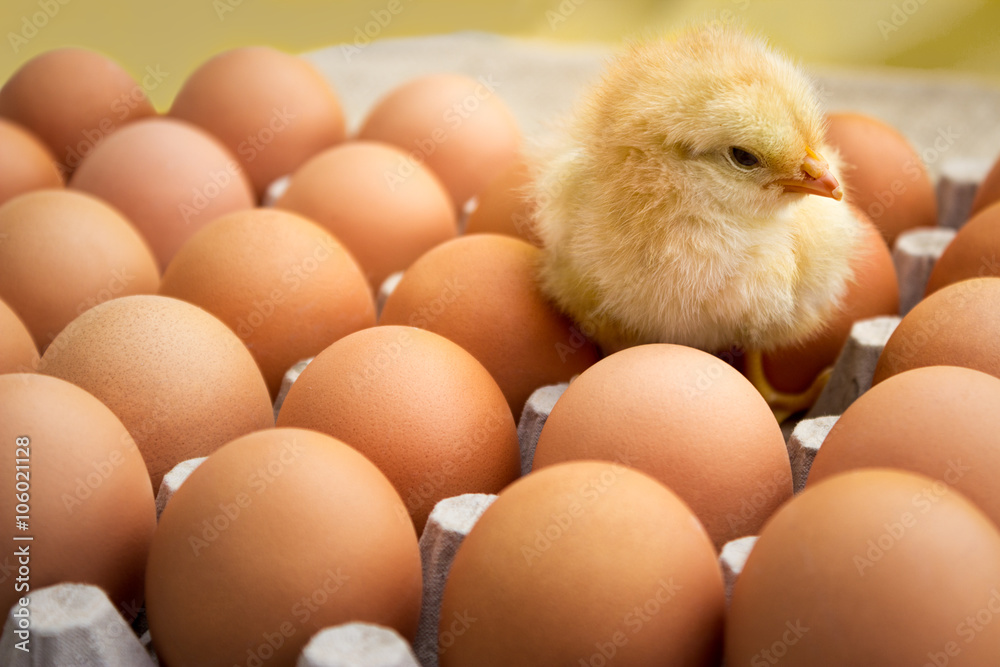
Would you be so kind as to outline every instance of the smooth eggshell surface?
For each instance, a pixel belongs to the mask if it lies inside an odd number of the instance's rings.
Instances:
[[[440,334],[464,347],[488,369],[505,394],[515,419],[519,419],[524,404],[532,392],[541,386],[567,381],[594,363],[598,356],[596,348],[569,319],[562,315],[545,299],[538,286],[536,274],[540,251],[525,241],[494,234],[476,234],[455,239],[428,252],[409,269],[386,302],[379,323],[416,326]]]
[[[437,174],[450,194],[455,210],[460,209],[466,201],[483,190],[516,159],[520,141],[520,133],[513,115],[497,93],[495,82],[486,77],[474,79],[461,74],[431,74],[412,79],[387,93],[368,114],[358,133],[358,139],[380,141],[393,144],[409,155],[407,165],[424,164]]]
[[[143,74],[143,86],[120,66],[102,54],[82,48],[61,48],[45,52],[27,62],[12,75],[0,90],[0,115],[28,128],[45,143],[58,162],[62,174],[71,174],[98,143],[128,123],[155,115],[155,110],[146,95],[146,89],[157,86],[168,75],[157,67],[149,67]]]
[[[873,385],[891,376],[914,368],[936,365],[951,365],[977,369],[1000,378],[1000,277],[988,277],[965,280],[942,288],[919,303],[904,317],[889,339],[880,356],[874,372]]]
[[[439,639],[441,667],[509,667],[605,664],[611,650],[614,664],[624,666],[661,665],[706,667],[718,664],[724,609],[722,579],[709,538],[688,507],[671,491],[644,474],[616,464],[577,461],[532,473],[503,491],[462,542],[451,568],[442,601]]]
[[[1000,202],[983,209],[963,225],[934,266],[928,281],[925,294],[929,295],[948,285],[972,278],[1000,275]]]
[[[738,371],[716,357],[693,348],[669,344],[652,344],[628,348],[605,358],[577,377],[556,403],[539,437],[533,466],[535,470],[566,461],[592,459],[614,461],[643,471],[675,491],[703,522],[717,549],[734,538],[755,534],[775,509],[792,495],[791,469],[781,430],[762,396]]]
[[[15,196],[33,190],[47,188],[58,188],[63,186],[63,179],[48,148],[36,137],[26,129],[16,124],[0,118],[0,204],[4,203]]]
[[[888,467],[912,471],[947,483],[974,502],[1000,527],[1000,494],[995,483],[1000,474],[1000,449],[996,445],[1000,424],[1000,379],[982,372],[953,366],[930,366],[907,371],[891,377],[866,392],[843,413],[825,439],[810,469],[809,486],[838,473],[857,468]]]
[[[937,207],[934,186],[920,156],[906,138],[896,129],[873,117],[857,113],[834,113],[828,115],[827,142],[838,150],[844,166],[841,175],[847,201],[861,209],[876,225],[891,248],[900,232],[917,227],[937,225]]]
[[[253,209],[224,215],[203,228],[183,246],[165,271],[159,293],[193,303],[219,318],[240,337],[260,367],[273,399],[287,370],[301,359],[312,357],[343,336],[376,323],[371,291],[357,263],[337,240],[317,224],[292,213],[271,209]]]
[[[983,623],[981,613],[992,619],[1000,599],[1000,534],[986,516],[960,494],[924,476],[894,470],[866,469],[834,476],[807,490],[784,506],[765,527],[735,585],[727,619],[725,660],[727,665],[779,664],[790,667],[830,667],[848,665],[927,665],[938,664],[975,666],[991,664],[1000,653],[1000,623]]]
[[[249,181],[236,159],[217,139],[193,125],[171,118],[154,118],[131,124],[100,143],[89,155],[71,179],[70,186],[102,198],[123,212],[145,237],[163,269],[185,241],[214,218],[233,211],[252,208],[255,200]]]
[[[16,372],[32,372],[37,368],[39,360],[39,353],[32,337],[23,320],[4,302],[0,300],[0,374]]]
[[[166,505],[152,544],[146,578],[150,631],[161,662],[172,666],[191,665],[229,667],[234,664],[265,664],[271,667],[292,667],[310,637],[325,627],[356,621],[385,625],[412,640],[416,630],[422,590],[420,556],[415,532],[397,493],[375,466],[350,447],[323,434],[299,429],[269,429],[236,439],[212,455],[195,470]]]
[[[239,338],[215,317],[188,303],[161,296],[131,296],[111,300],[87,311],[68,325],[47,349],[40,362],[40,372],[73,382],[96,396],[118,416],[135,439],[147,465],[153,488],[158,489],[162,476],[180,461],[207,455],[238,435],[273,426],[273,411],[267,389],[256,363]]]
[[[27,547],[30,591],[63,582],[88,583],[101,587],[121,614],[131,620],[143,608],[143,574],[156,523],[155,503],[142,457],[123,423],[95,397],[69,382],[37,374],[0,374],[0,457],[0,514],[4,528],[2,535],[12,555],[18,547]],[[0,609],[4,614],[24,592],[14,590],[14,565],[0,596]],[[25,530],[15,529],[15,515],[27,515]],[[20,493],[26,494],[28,511],[16,511]],[[32,541],[12,541],[30,535]]]
[[[442,499],[466,493],[496,493],[520,475],[520,458],[516,428],[504,395],[486,369],[469,353],[444,337],[419,329],[397,326],[379,326],[346,336],[326,349],[309,364],[289,391],[281,409],[277,425],[314,429],[340,439],[364,454],[391,480],[404,501],[417,529],[420,533],[433,506]]]
[[[39,349],[43,351],[57,334],[71,321],[89,308],[120,296],[155,293],[159,285],[160,275],[156,262],[147,244],[132,224],[115,209],[95,197],[74,190],[35,190],[11,200],[0,208],[0,296],[18,312],[29,328]]]
[[[357,259],[372,286],[376,288],[392,273],[405,269],[426,251],[456,236],[457,232],[456,220],[447,195],[437,178],[422,165],[418,165],[397,181],[387,179],[406,156],[394,146],[373,142],[350,142],[320,153],[294,173],[287,189],[275,207],[292,211],[316,221],[341,241]]]
[[[345,135],[344,117],[338,100],[331,87],[311,64],[303,58],[266,47],[246,47],[226,51],[205,62],[189,76],[173,101],[169,115],[191,122],[214,135],[238,158],[249,176],[259,197],[271,182],[292,172],[313,155],[343,140]]]

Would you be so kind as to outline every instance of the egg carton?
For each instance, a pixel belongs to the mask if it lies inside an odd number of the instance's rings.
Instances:
[[[130,626],[101,589],[88,585],[67,583],[40,589],[31,593],[30,653],[18,647],[25,637],[24,619],[17,616],[17,605],[8,614],[0,641],[0,664],[16,667],[146,667],[158,664],[143,610]],[[445,582],[454,557],[465,536],[496,496],[485,494],[468,494],[442,500],[432,510],[420,540],[424,592],[417,633],[412,646],[394,630],[363,623],[351,623],[323,630],[311,639],[298,659],[297,667],[438,667],[440,609]],[[787,447],[796,494],[803,489],[812,463],[824,439],[845,409],[871,386],[877,359],[901,318],[879,317],[856,322],[837,360],[828,384],[804,419],[786,426]],[[900,235],[892,253],[900,284],[901,315],[907,312],[921,299],[933,266],[968,215],[978,180],[985,170],[980,160],[972,165],[957,161],[943,165],[938,187],[941,227],[910,230]],[[522,474],[529,474],[537,442],[549,414],[568,383],[541,387],[528,398],[518,425]],[[725,544],[719,556],[727,601],[757,538],[749,535]],[[156,499],[157,518],[185,479],[206,459],[202,458],[181,462],[164,477]],[[311,359],[301,360],[285,376],[274,407],[276,417],[286,394]],[[399,282],[401,273],[388,277],[377,294],[380,308]]]

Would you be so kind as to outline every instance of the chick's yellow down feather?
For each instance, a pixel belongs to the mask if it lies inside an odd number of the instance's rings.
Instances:
[[[540,277],[543,290],[609,353],[632,345],[655,342],[677,343],[717,352],[735,345],[760,351],[801,341],[823,327],[852,278],[849,260],[860,233],[860,225],[840,194],[835,156],[824,142],[824,120],[809,80],[795,65],[769,47],[764,40],[733,28],[708,26],[687,29],[669,38],[635,45],[616,61],[536,159],[532,193],[538,204],[535,223],[544,248]]]

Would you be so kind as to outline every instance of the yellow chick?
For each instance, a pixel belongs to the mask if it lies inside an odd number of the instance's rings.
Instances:
[[[783,396],[768,386],[760,368],[760,352],[802,341],[823,327],[853,276],[849,264],[861,227],[842,197],[835,169],[823,156],[835,157],[824,141],[824,118],[809,80],[798,68],[761,39],[734,28],[710,25],[687,29],[667,39],[637,44],[616,60],[555,136],[552,147],[536,156],[531,194],[538,203],[535,224],[544,247],[540,278],[543,290],[608,353],[629,346],[654,342],[679,343],[715,353],[736,346],[748,351],[749,376],[773,406],[792,412],[812,400],[819,388],[804,397]]]

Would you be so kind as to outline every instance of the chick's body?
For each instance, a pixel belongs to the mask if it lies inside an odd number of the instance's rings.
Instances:
[[[636,45],[615,63],[558,135],[556,143],[537,161],[533,195],[539,204],[535,222],[545,250],[541,274],[542,289],[608,352],[641,343],[674,342],[716,352],[734,345],[759,350],[795,343],[817,331],[835,308],[851,277],[849,260],[861,227],[842,197],[833,166],[824,160],[823,118],[808,80],[797,68],[757,38],[730,28],[707,27],[684,31],[671,39]]]

